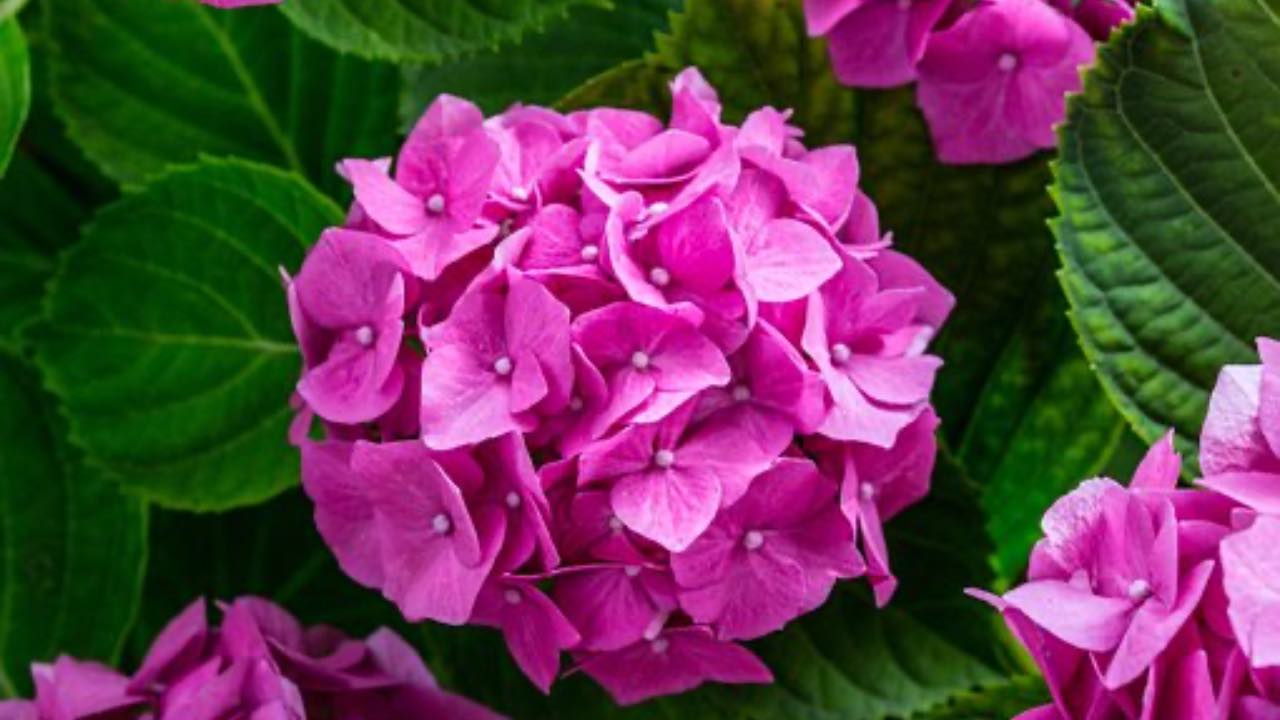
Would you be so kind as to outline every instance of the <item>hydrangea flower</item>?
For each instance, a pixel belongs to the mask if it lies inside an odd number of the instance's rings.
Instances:
[[[1280,539],[1280,518],[1275,513],[1276,455],[1270,442],[1279,344],[1260,338],[1261,365],[1224,367],[1210,402],[1201,442],[1202,490],[1176,487],[1181,465],[1169,434],[1149,451],[1127,488],[1105,478],[1089,480],[1053,505],[1043,518],[1044,538],[1033,548],[1027,582],[1001,596],[972,592],[998,609],[1045,676],[1054,702],[1019,715],[1020,720],[1071,720],[1107,717],[1252,720],[1277,716],[1280,711],[1280,572],[1274,550]]]
[[[0,718],[7,720],[74,720],[80,718],[120,719],[142,717],[164,720],[220,719],[225,720],[305,720],[309,718],[415,720],[426,717],[446,717],[461,720],[500,720],[500,716],[468,700],[441,690],[413,648],[391,630],[381,628],[364,640],[353,639],[328,626],[303,627],[288,612],[265,599],[248,596],[220,606],[224,619],[219,629],[208,626],[206,602],[197,599],[169,623],[153,643],[138,670],[130,677],[98,664],[60,656],[54,663],[32,665],[36,699],[0,702]]]
[[[1105,40],[1116,25],[1133,18],[1133,0],[980,0],[968,4],[947,0],[805,0],[808,33],[826,37],[835,74],[842,83],[856,87],[892,87],[917,82],[917,101],[924,114],[940,161],[953,164],[1000,164],[1016,161],[1055,145],[1054,126],[1065,117],[1065,95],[1081,89],[1080,70],[1094,61],[1094,41]]]
[[[923,268],[891,248],[869,198],[858,190],[858,158],[852,146],[805,149],[785,110],[759,108],[739,126],[724,123],[715,89],[693,68],[673,79],[670,121],[634,111],[602,107],[568,114],[522,105],[487,119],[469,102],[445,95],[434,101],[394,159],[347,159],[338,165],[356,195],[345,226],[328,230],[286,292],[303,359],[299,417],[290,436],[301,447],[303,486],[315,505],[316,526],[349,576],[392,600],[408,619],[489,626],[501,630],[516,664],[545,693],[560,674],[565,653],[624,704],[715,682],[769,682],[769,670],[739,642],[773,632],[823,604],[838,581],[866,575],[884,604],[896,587],[881,524],[928,492],[937,421],[928,399],[940,361],[927,350],[955,301]]]

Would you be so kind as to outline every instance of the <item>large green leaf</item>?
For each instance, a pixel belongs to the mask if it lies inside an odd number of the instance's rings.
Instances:
[[[109,187],[76,152],[76,148],[68,142],[49,106],[45,83],[36,83],[28,125],[24,128],[20,145],[5,176],[0,181],[0,255],[0,347],[18,348],[22,329],[39,315],[45,284],[56,268],[56,254],[77,239],[80,224],[87,218],[93,205],[111,197]],[[39,34],[32,36],[32,48],[41,51]]]
[[[544,32],[527,35],[519,45],[508,45],[440,65],[410,66],[406,68],[401,108],[402,126],[411,127],[434,96],[445,92],[467,96],[489,114],[498,112],[515,103],[549,104],[588,79],[622,62],[639,57],[653,46],[653,32],[666,27],[669,12],[681,6],[679,0],[628,0],[611,9],[589,6],[572,9],[565,20],[549,24]]]
[[[331,167],[342,156],[377,156],[395,149],[396,68],[338,55],[293,30],[273,7],[226,12],[204,7],[191,0],[161,2],[157,0],[48,0],[47,28],[56,46],[52,77],[60,111],[67,118],[71,136],[109,176],[125,184],[139,184],[171,164],[194,161],[199,154],[234,155],[289,167],[334,191],[341,186]]]
[[[46,382],[62,401],[76,442],[128,489],[170,507],[216,509],[260,501],[297,481],[298,458],[284,440],[290,414],[289,395],[300,367],[276,268],[299,266],[305,250],[324,227],[341,221],[339,209],[296,176],[243,161],[210,160],[175,171],[101,211],[64,258],[51,284],[44,321],[32,330]]]
[[[587,4],[607,7],[609,0],[304,0],[284,3],[283,10],[298,27],[335,48],[364,57],[406,61],[437,63],[494,47],[500,43],[520,40],[525,33],[542,29],[545,25],[564,22],[564,14],[572,5]]]
[[[1054,192],[1063,216],[1055,225],[1065,270],[1061,276],[1086,353],[1116,405],[1145,439],[1152,440],[1172,425],[1193,472],[1196,441],[1210,391],[1223,364],[1255,361],[1254,337],[1280,335],[1280,147],[1273,141],[1280,122],[1280,5],[1274,0],[1187,0],[1164,14],[1148,9],[1101,48],[1098,65],[1086,75],[1084,92],[1069,101]],[[1186,23],[1186,35],[1174,25]]]
[[[28,114],[31,92],[30,65],[27,44],[16,18],[4,19],[0,16],[0,177],[4,174],[14,150],[20,132]]]
[[[0,519],[0,656],[0,697],[30,694],[29,664],[34,661],[49,661],[62,652],[109,662],[115,659],[137,610],[145,562],[147,513],[142,501],[122,495],[116,486],[83,465],[78,454],[64,442],[64,427],[32,369],[14,356],[0,351]]]

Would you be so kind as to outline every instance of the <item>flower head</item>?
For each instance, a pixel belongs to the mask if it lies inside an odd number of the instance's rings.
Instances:
[[[62,657],[50,665],[36,664],[31,669],[36,688],[36,700],[0,702],[0,717],[16,720],[72,720],[78,718],[131,718],[140,716],[160,720],[215,718],[226,720],[304,720],[308,717],[377,717],[392,720],[445,717],[463,720],[501,720],[497,715],[476,704],[440,689],[414,649],[392,631],[381,628],[362,641],[325,626],[305,628],[288,612],[265,599],[248,596],[220,605],[224,615],[220,628],[209,627],[205,602],[201,598],[187,607],[159,634],[139,669],[131,678],[101,665]]]
[[[555,682],[566,650],[622,703],[688,689],[705,682],[766,682],[770,674],[750,652],[728,641],[770,633],[823,604],[837,581],[867,573],[881,603],[893,593],[882,522],[925,495],[935,447],[929,393],[940,361],[926,352],[954,300],[923,268],[891,248],[870,198],[858,189],[858,158],[853,146],[805,148],[787,110],[760,108],[739,127],[725,123],[715,89],[692,67],[673,78],[670,121],[632,110],[598,108],[566,114],[524,105],[486,119],[467,101],[443,95],[428,108],[394,161],[351,159],[338,165],[356,195],[345,229],[332,230],[286,291],[306,368],[293,440],[301,447],[304,489],[315,504],[315,523],[346,573],[392,600],[407,618],[499,628],[515,662],[543,692]],[[315,675],[354,681],[353,674],[295,659]],[[323,441],[310,434],[313,416],[322,421]]]

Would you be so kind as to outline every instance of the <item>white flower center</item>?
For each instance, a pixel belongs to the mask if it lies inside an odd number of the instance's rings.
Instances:
[[[368,347],[372,345],[374,341],[374,331],[371,326],[365,325],[356,329],[354,336],[357,343],[364,347]]]
[[[1018,58],[1014,54],[1006,52],[1000,55],[997,61],[997,65],[998,69],[1004,72],[1009,72],[1015,69],[1018,65]]]
[[[522,601],[522,596],[517,590],[509,589],[504,592],[504,599],[508,605],[519,605]]]
[[[669,204],[662,201],[657,201],[648,206],[646,209],[647,216],[651,217],[663,214],[669,209]]]
[[[640,566],[636,565],[629,565],[624,568],[624,572],[628,578],[633,578],[638,576],[641,571]]]
[[[513,363],[511,359],[505,355],[495,360],[493,366],[494,371],[499,375],[504,376],[510,375],[513,370]]]
[[[435,533],[439,535],[446,535],[452,530],[452,523],[449,516],[444,513],[439,513],[432,518],[432,528]]]
[[[752,530],[746,533],[743,538],[743,545],[747,550],[752,551],[759,549],[764,543],[764,536],[760,531]]]
[[[653,285],[660,287],[666,287],[671,281],[671,276],[668,270],[660,266],[652,267],[649,273],[649,278]]]
[[[751,390],[746,384],[736,384],[731,391],[731,395],[734,401],[741,402],[751,399]]]
[[[504,498],[505,503],[509,508],[514,509],[519,508],[522,502],[519,494],[514,491],[509,491]]]
[[[869,483],[863,483],[860,488],[860,493],[863,499],[869,501],[873,500],[876,496],[877,490],[875,486]]]
[[[1152,594],[1152,589],[1150,583],[1144,579],[1137,579],[1131,582],[1127,590],[1127,593],[1131,600],[1138,601],[1144,600]]]
[[[652,652],[655,654],[661,654],[665,653],[669,646],[669,641],[665,638],[659,637],[652,640],[650,644]]]
[[[439,193],[434,193],[426,200],[426,207],[429,212],[433,214],[440,214],[444,212],[445,206],[445,199],[443,195]]]
[[[581,248],[580,255],[583,261],[588,262],[594,262],[599,257],[600,251],[598,246],[594,244],[586,244]]]
[[[650,358],[648,354],[643,351],[635,351],[631,358],[631,363],[636,370],[643,370],[648,368],[650,364]]]
[[[512,188],[511,193],[511,197],[518,202],[523,202],[529,199],[530,195],[530,189],[521,186]]]
[[[831,346],[830,353],[832,360],[837,364],[842,364],[848,361],[852,355],[852,351],[846,343],[837,342]]]
[[[671,450],[667,449],[660,449],[655,452],[653,456],[653,463],[660,468],[669,468],[674,464],[675,456]]]

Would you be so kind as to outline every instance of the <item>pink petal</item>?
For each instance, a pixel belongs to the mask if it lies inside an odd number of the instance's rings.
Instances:
[[[721,503],[722,491],[719,477],[696,468],[680,469],[673,467],[668,469],[653,468],[620,478],[610,492],[611,504],[616,514],[628,528],[672,551],[681,551],[709,526]]]
[[[428,221],[424,200],[412,194],[400,186],[372,161],[356,159],[348,159],[341,162],[341,172],[351,182],[356,200],[373,221],[390,233],[403,236],[413,235],[426,228]]]
[[[380,586],[383,578],[379,538],[375,530],[373,507],[363,481],[351,466],[352,444],[336,441],[322,443],[308,442],[301,446],[303,488],[315,505],[315,520],[317,528],[344,571],[354,580],[369,587]]]
[[[767,223],[757,235],[749,241],[745,254],[746,274],[757,298],[764,302],[784,302],[800,299],[814,291],[841,269],[841,262],[828,241],[809,225],[790,219],[778,219]]]
[[[1065,582],[1056,580],[1039,580],[1026,583],[1005,594],[1004,599],[1010,606],[1022,612],[1033,622],[1074,647],[1095,652],[1111,651],[1121,640],[1128,626],[1132,605],[1128,600],[1095,595]]]
[[[1191,570],[1184,579],[1176,603],[1170,607],[1153,598],[1146,601],[1133,614],[1129,625],[1118,645],[1103,678],[1104,683],[1109,689],[1116,690],[1128,684],[1145,672],[1171,641],[1197,607],[1214,569],[1214,561],[1204,561]]]
[[[1280,556],[1275,551],[1280,538],[1280,517],[1260,516],[1250,528],[1227,537],[1221,544],[1221,550],[1225,589],[1229,600],[1228,612],[1234,632],[1254,668],[1280,665]]]

